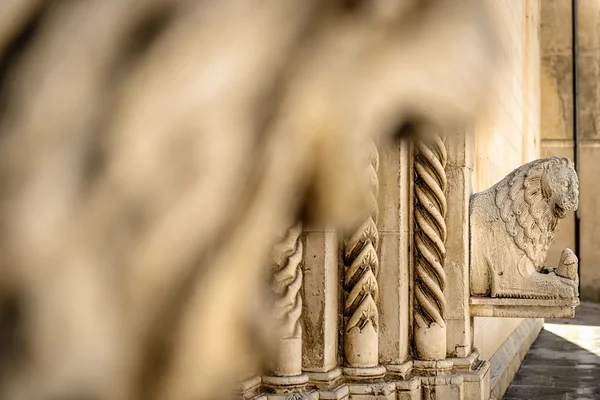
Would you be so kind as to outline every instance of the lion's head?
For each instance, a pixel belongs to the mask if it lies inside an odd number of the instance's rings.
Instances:
[[[541,180],[542,193],[547,200],[555,216],[560,219],[565,218],[568,211],[574,211],[578,208],[579,186],[578,178],[572,162],[565,158],[556,158],[544,164],[544,173]]]
[[[553,157],[533,161],[516,169],[492,188],[495,192],[495,202],[508,233],[513,239],[515,243],[534,263],[537,268],[541,267],[553,238],[559,220],[565,217],[568,211],[575,211],[578,206],[579,187],[578,178],[572,162],[565,158]]]

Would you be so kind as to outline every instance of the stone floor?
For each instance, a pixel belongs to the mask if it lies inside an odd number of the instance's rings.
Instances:
[[[528,353],[525,360],[511,385],[504,396],[504,400],[567,400],[600,399],[600,304],[584,303],[576,309],[576,318],[572,320],[553,319],[547,319],[544,328]]]

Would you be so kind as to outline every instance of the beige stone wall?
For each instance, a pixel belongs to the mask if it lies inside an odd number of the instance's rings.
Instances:
[[[578,17],[579,63],[579,130],[581,139],[580,148],[580,202],[581,224],[580,237],[581,295],[582,300],[600,301],[600,269],[597,264],[600,256],[600,185],[597,180],[600,175],[600,114],[598,110],[600,105],[600,4],[597,0],[580,0]],[[573,112],[571,2],[562,0],[544,0],[542,4],[541,19],[541,49],[542,53],[541,102],[542,126],[542,156],[573,156]],[[555,265],[565,247],[574,248],[574,215],[570,214],[566,220],[562,222],[554,244],[551,248],[547,260],[548,264]]]
[[[489,187],[518,166],[540,156],[540,45],[539,40],[540,0],[517,1],[509,0],[497,0],[493,2],[502,28],[499,33],[499,38],[507,64],[496,76],[496,90],[490,98],[486,112],[481,115],[475,127],[475,136],[474,191],[480,191]],[[523,319],[475,318],[473,327],[474,335],[474,346],[479,349],[484,359],[489,359],[519,325]]]

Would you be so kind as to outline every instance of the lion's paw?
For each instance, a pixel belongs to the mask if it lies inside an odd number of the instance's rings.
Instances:
[[[576,256],[571,249],[567,249],[563,250],[560,261],[556,270],[556,274],[561,277],[569,279],[572,281],[577,281],[578,275],[578,260]]]

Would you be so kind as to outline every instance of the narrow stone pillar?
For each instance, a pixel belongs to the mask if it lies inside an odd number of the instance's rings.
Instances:
[[[338,365],[339,309],[339,256],[338,233],[333,229],[314,228],[309,226],[304,228],[304,256],[303,269],[304,273],[303,298],[303,314],[302,319],[304,324],[303,339],[303,370],[308,375],[310,384],[317,387],[323,398],[332,399],[344,398],[348,394],[347,386],[342,385],[342,372]]]
[[[379,270],[379,259],[378,255],[379,235],[377,226],[378,214],[378,197],[379,185],[377,173],[379,165],[379,156],[375,144],[371,143],[367,153],[368,159],[367,172],[369,176],[371,185],[371,212],[363,222],[344,243],[343,255],[345,268],[343,285],[345,294],[344,309],[344,355],[346,366],[343,374],[353,379],[369,379],[381,377],[385,374],[385,368],[378,364],[378,344],[379,316],[377,306],[379,291],[377,277]]]
[[[303,275],[301,265],[303,249],[301,238],[302,230],[301,225],[297,224],[288,230],[280,241],[275,245],[273,257],[271,287],[276,297],[274,311],[282,335],[278,345],[277,357],[271,363],[269,367],[269,375],[263,377],[262,382],[269,393],[283,394],[302,389],[308,381],[308,377],[302,373],[302,327],[300,321],[302,310],[301,288],[303,280]]]
[[[405,375],[409,369],[411,325],[410,317],[411,313],[409,297],[409,270],[412,264],[410,249],[412,245],[410,228],[413,219],[412,210],[413,177],[411,144],[407,139],[401,139],[379,149],[380,159],[379,178],[380,186],[379,199],[380,209],[378,226],[380,239],[380,272],[378,277],[380,294],[380,300],[378,304],[380,326],[379,337],[379,362],[386,367],[388,375]]]
[[[445,318],[447,326],[447,354],[452,357],[463,358],[468,357],[472,350],[472,331],[469,301],[470,294],[469,271],[469,202],[472,192],[471,183],[473,164],[473,132],[457,132],[447,134],[448,161],[446,172],[448,180],[448,187],[446,194],[448,205],[446,220],[447,230],[445,270],[447,274],[447,287],[445,291],[447,310]]]
[[[415,283],[414,294],[415,298],[414,309],[414,339],[417,355],[420,360],[442,360],[446,358],[446,328],[445,313],[446,303],[443,291],[446,284],[446,273],[444,269],[444,259],[446,254],[445,243],[447,234],[445,219],[447,208],[445,192],[447,184],[445,169],[447,158],[447,154],[444,142],[439,135],[424,136],[416,145],[415,170],[415,206],[414,210],[415,224],[414,232],[415,254],[414,275]]]

